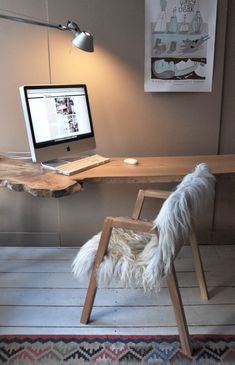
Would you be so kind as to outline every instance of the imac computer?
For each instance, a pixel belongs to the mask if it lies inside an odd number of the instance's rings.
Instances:
[[[71,157],[75,157],[95,149],[95,140],[89,103],[87,89],[86,85],[83,84],[79,85],[33,85],[20,87],[20,92],[24,115],[29,143],[32,160],[34,162],[44,162],[59,159],[67,159]]]

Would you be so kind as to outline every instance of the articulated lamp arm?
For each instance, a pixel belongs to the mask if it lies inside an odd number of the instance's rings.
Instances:
[[[62,31],[68,30],[72,32],[75,36],[75,37],[72,41],[73,45],[76,47],[88,52],[92,52],[94,51],[93,42],[93,36],[89,33],[85,31],[81,31],[77,24],[75,22],[69,21],[68,21],[66,26],[64,25],[58,25],[40,21],[28,19],[12,16],[10,15],[0,14],[0,18],[8,20],[20,22],[29,24],[34,25],[43,26],[53,28],[55,28]]]

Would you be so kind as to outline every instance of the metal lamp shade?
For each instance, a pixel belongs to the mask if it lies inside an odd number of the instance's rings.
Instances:
[[[94,50],[93,41],[93,37],[90,33],[82,31],[80,32],[76,32],[76,37],[72,40],[72,44],[76,47],[85,51],[89,52],[93,52]]]

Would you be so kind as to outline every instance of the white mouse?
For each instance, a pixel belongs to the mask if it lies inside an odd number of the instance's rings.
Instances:
[[[132,165],[134,165],[138,164],[138,160],[134,158],[126,158],[125,160],[124,158],[124,163]]]

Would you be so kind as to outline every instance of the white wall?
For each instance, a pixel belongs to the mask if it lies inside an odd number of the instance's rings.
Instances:
[[[0,122],[1,131],[0,136],[0,151],[27,151],[29,150],[18,90],[19,85],[33,83],[49,83],[47,28],[38,27],[20,23],[0,19],[0,45],[1,49],[0,66],[0,75],[1,80],[0,85],[0,109],[1,111]],[[46,241],[50,244],[58,244],[58,202],[51,200],[35,199],[25,194],[21,194],[13,193],[2,188],[0,191],[1,209],[0,207],[1,227],[0,242],[11,245],[20,244],[32,244],[30,243],[42,244]],[[11,15],[26,17],[35,17],[43,20],[47,20],[46,2],[41,0],[0,0],[0,12],[4,14],[9,14],[6,10],[10,11]]]

